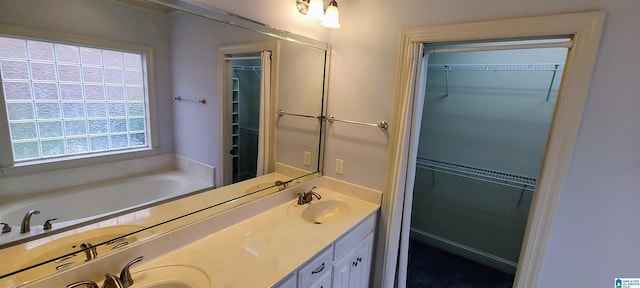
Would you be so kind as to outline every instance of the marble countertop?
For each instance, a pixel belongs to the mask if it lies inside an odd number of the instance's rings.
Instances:
[[[277,173],[270,173],[239,183],[218,188],[168,202],[87,225],[2,249],[0,254],[5,261],[0,264],[0,275],[26,267],[71,252],[72,242],[78,242],[78,239],[88,239],[89,235],[94,236],[94,231],[115,237],[117,233],[107,233],[109,229],[117,230],[119,234],[126,234],[209,206],[213,203],[219,203],[239,196],[238,191],[255,191],[258,186],[284,179],[289,179],[285,175]],[[160,234],[177,229],[185,225],[185,223],[197,221],[217,214],[272,193],[279,190],[276,187],[249,195],[238,201],[212,208],[182,220],[173,221],[140,233],[135,234],[131,239],[138,241],[142,241]],[[0,279],[0,286],[10,287],[45,277],[55,272],[56,263],[49,263],[8,278]],[[102,237],[92,242],[96,244],[110,239]],[[56,247],[68,248],[64,251],[51,250]],[[30,260],[31,256],[39,260]],[[123,228],[131,228],[129,231]]]
[[[378,210],[379,205],[324,188],[315,190],[322,195],[322,199],[313,201],[309,206],[325,201],[337,199],[349,203],[350,213],[339,222],[319,225],[306,222],[292,211],[297,204],[292,200],[212,234],[176,250],[136,265],[131,271],[135,272],[169,264],[187,265],[199,268],[207,274],[212,287],[270,287],[283,279],[367,217]]]

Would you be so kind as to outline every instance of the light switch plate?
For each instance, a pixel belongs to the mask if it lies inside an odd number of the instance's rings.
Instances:
[[[308,165],[307,166],[311,165],[311,152],[307,151],[305,151],[304,154],[304,165]]]
[[[336,159],[336,173],[342,175],[344,171],[343,172],[344,166],[344,160],[340,159]]]

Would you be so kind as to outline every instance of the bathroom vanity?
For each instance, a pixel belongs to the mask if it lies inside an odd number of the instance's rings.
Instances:
[[[375,227],[381,194],[377,191],[348,184],[324,176],[301,185],[286,189],[252,202],[190,224],[159,236],[130,246],[111,254],[30,284],[23,287],[63,287],[76,282],[88,280],[102,284],[105,272],[117,275],[126,264],[141,255],[146,259],[132,266],[131,271],[135,283],[132,287],[148,288],[171,284],[183,287],[368,287]],[[321,200],[314,199],[310,203],[301,205],[297,204],[297,194],[312,190],[321,195]]]

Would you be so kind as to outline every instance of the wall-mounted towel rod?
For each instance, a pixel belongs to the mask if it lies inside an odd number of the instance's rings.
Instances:
[[[198,103],[202,104],[206,104],[206,99],[194,100],[186,98],[180,97],[182,96],[178,96],[173,98],[173,99],[179,101],[184,101]]]
[[[387,122],[383,121],[377,124],[372,123],[368,123],[356,121],[348,120],[337,119],[332,115],[331,114],[327,116],[327,121],[331,123],[335,121],[353,124],[369,126],[377,127],[384,131],[386,131],[387,130],[389,126]]]
[[[326,117],[320,115],[316,116],[301,114],[286,112],[285,113],[283,109],[279,109],[276,113],[281,117],[285,115],[301,117],[308,118],[312,118],[320,120],[325,120],[331,123],[335,121],[353,124],[369,126],[377,127],[386,132],[389,126],[387,122],[383,121],[377,124],[361,122],[349,120],[336,119],[333,115],[329,115]]]
[[[283,116],[285,115],[294,116],[308,118],[314,118],[320,120],[324,117],[320,116],[316,116],[301,114],[286,112],[285,113],[283,109],[279,109],[277,112],[278,116],[282,117]]]

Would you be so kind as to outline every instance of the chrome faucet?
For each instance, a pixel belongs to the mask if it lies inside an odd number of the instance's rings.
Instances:
[[[125,287],[119,277],[115,275],[109,274],[111,273],[106,273],[105,276],[106,278],[103,283],[103,288],[125,288]]]
[[[124,286],[122,287],[126,288],[131,286],[134,282],[134,281],[131,276],[130,269],[130,267],[134,264],[139,262],[143,260],[144,258],[143,256],[139,256],[133,260],[128,263],[122,270],[120,274],[120,278]]]
[[[86,262],[95,259],[98,255],[96,247],[94,246],[89,242],[83,242],[80,246],[80,248],[85,249],[84,251],[86,255],[85,263]]]
[[[30,232],[30,222],[32,215],[37,214],[35,215],[40,214],[40,211],[36,210],[29,210],[24,217],[22,222],[21,227],[20,233],[22,233],[22,234]]]
[[[131,276],[130,269],[132,265],[141,261],[145,258],[142,256],[136,258],[127,264],[122,270],[119,277],[115,275],[109,273],[105,274],[106,279],[103,284],[103,288],[126,288],[130,287],[134,282]]]
[[[312,202],[313,198],[314,197],[319,200],[322,198],[321,195],[314,191],[312,190],[316,189],[316,186],[314,186],[307,192],[303,193],[299,193],[297,194],[298,198],[297,204],[299,205],[303,205]]]
[[[92,281],[84,280],[85,281],[81,281],[70,284],[65,287],[70,288],[74,288],[83,285],[90,288],[99,288],[99,287],[96,283]]]

